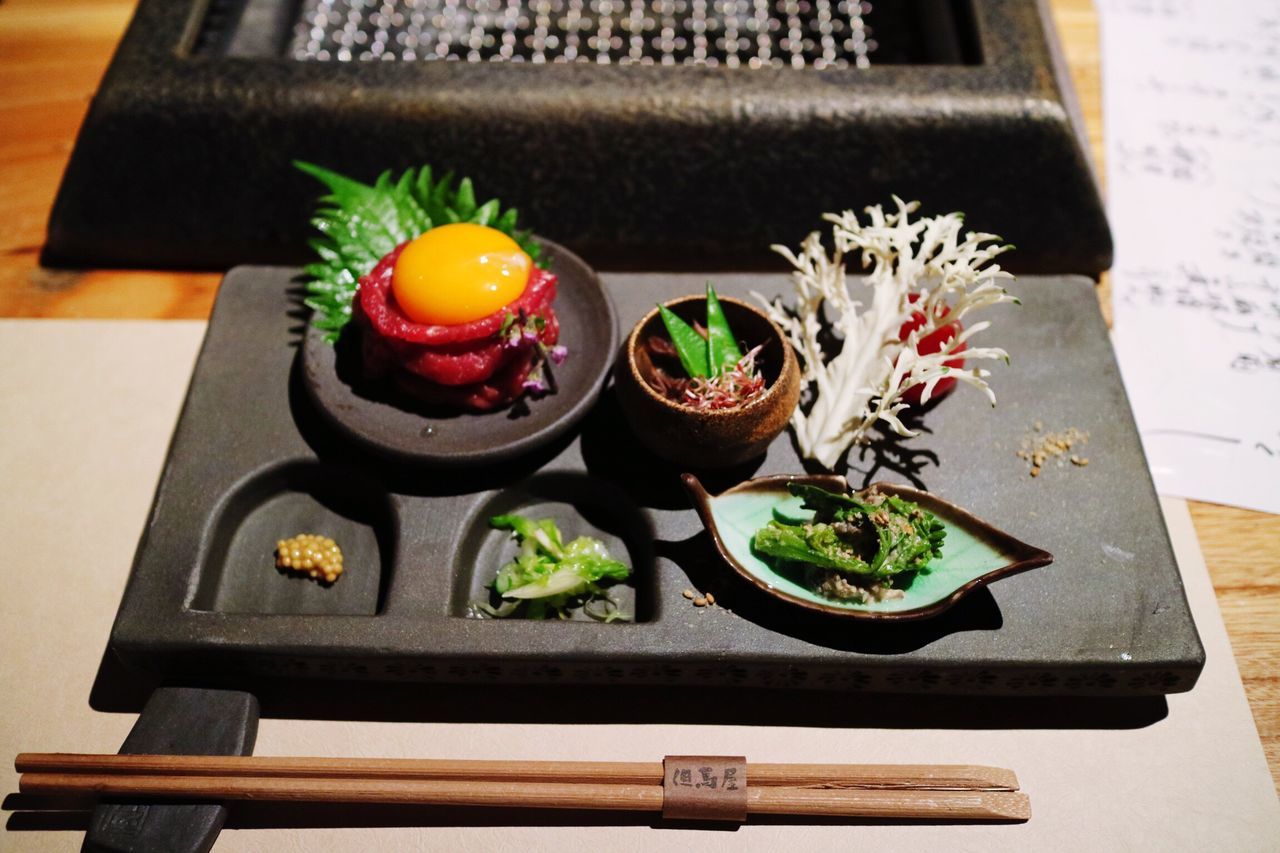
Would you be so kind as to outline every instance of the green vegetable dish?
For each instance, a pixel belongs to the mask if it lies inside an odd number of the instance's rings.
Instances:
[[[477,604],[477,609],[487,615],[500,618],[516,616],[533,619],[569,618],[573,609],[580,607],[587,616],[605,622],[630,620],[607,591],[608,585],[630,578],[632,568],[610,557],[603,541],[582,535],[565,544],[559,528],[552,519],[531,520],[518,515],[499,515],[488,519],[493,528],[512,531],[519,544],[519,553],[512,561],[502,566],[490,588],[496,603]]]
[[[828,598],[862,604],[900,598],[917,573],[926,572],[931,561],[940,557],[946,532],[943,522],[911,501],[877,492],[874,487],[860,496],[830,492],[814,486],[792,483],[787,486],[791,494],[804,499],[803,508],[814,512],[812,520],[775,519],[754,534],[751,548],[774,565],[776,570],[799,574],[805,586]]]

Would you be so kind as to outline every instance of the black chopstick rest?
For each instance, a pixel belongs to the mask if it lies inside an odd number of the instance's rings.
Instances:
[[[155,689],[119,752],[125,754],[218,755],[251,755],[256,738],[260,710],[256,697],[243,691],[172,687]],[[100,803],[95,809],[82,849],[91,853],[204,853],[212,848],[227,817],[227,807],[221,803],[173,803],[112,801]]]

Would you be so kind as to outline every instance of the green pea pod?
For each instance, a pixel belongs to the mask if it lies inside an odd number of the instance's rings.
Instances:
[[[734,367],[743,355],[725,316],[713,287],[708,282],[706,292],[708,340],[708,362],[711,375],[715,376]]]
[[[660,315],[683,367],[690,377],[704,378],[708,376],[708,343],[690,326],[673,312],[659,304]]]

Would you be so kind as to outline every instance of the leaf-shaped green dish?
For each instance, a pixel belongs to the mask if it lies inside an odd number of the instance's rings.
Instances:
[[[780,573],[751,550],[754,533],[775,517],[796,521],[812,515],[787,489],[789,482],[805,483],[831,491],[847,491],[846,479],[836,475],[763,477],[746,481],[716,496],[709,495],[695,475],[685,473],[682,479],[721,557],[743,578],[774,597],[816,611],[845,617],[876,620],[907,620],[928,618],[944,611],[969,592],[1006,576],[1050,564],[1053,555],[1020,541],[943,499],[905,486],[876,483],[878,491],[912,501],[933,514],[946,526],[947,534],[941,556],[916,575],[901,598],[867,604],[843,602],[827,598]]]

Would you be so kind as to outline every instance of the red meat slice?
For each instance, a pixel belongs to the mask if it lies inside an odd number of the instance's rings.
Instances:
[[[487,317],[467,323],[448,326],[416,323],[405,316],[395,301],[391,286],[394,267],[404,243],[380,261],[370,273],[361,279],[353,314],[361,332],[365,371],[372,379],[393,374],[398,385],[423,401],[483,412],[506,405],[523,394],[523,384],[534,362],[533,346],[503,347],[498,333],[507,315],[540,316],[546,321],[538,340],[548,348],[558,342],[558,320],[550,305],[556,294],[556,276],[535,266],[520,297]]]
[[[531,369],[534,351],[529,347],[514,351],[516,355],[496,373],[486,381],[469,385],[449,386],[428,381],[415,374],[402,371],[396,374],[395,381],[400,388],[415,397],[428,403],[480,412],[489,411],[506,406],[523,395],[524,389],[523,384]]]

